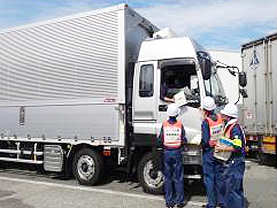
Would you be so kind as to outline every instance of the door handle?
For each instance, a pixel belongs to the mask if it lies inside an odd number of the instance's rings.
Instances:
[[[167,105],[159,105],[159,109],[158,107],[159,111],[166,112],[167,110]]]

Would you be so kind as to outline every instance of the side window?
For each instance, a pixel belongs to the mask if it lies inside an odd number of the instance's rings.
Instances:
[[[166,102],[173,102],[175,98],[173,97],[180,92],[183,92],[188,103],[187,106],[198,108],[200,104],[200,96],[199,83],[196,70],[194,65],[186,64],[188,65],[170,65],[165,67],[161,69],[161,82],[160,99]]]
[[[149,97],[153,96],[154,90],[154,69],[153,65],[143,65],[140,70],[139,87],[139,96],[142,97]]]

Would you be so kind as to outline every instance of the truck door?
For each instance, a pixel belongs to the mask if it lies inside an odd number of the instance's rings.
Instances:
[[[157,62],[153,61],[147,62],[140,62],[137,64],[135,69],[134,84],[133,107],[134,105],[133,114],[134,137],[136,143],[140,143],[142,145],[146,145],[156,138],[156,131],[157,113],[156,109],[157,103],[156,97],[157,97],[156,81],[157,71],[156,73],[157,66]]]

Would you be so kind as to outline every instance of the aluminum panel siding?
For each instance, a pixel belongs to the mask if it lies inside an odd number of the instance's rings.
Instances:
[[[100,141],[106,138],[109,142],[104,145],[119,146],[125,146],[125,99],[126,95],[125,82],[125,74],[129,67],[129,62],[136,62],[141,42],[151,35],[157,28],[126,5],[121,5],[76,15],[10,29],[0,32],[0,119],[0,139],[10,139],[39,141],[52,142],[69,142],[74,144],[94,140],[93,145],[102,145]]]
[[[19,109],[16,107],[0,107],[0,113],[1,117],[6,119],[0,119],[0,133],[5,136],[12,137],[15,135],[19,138],[27,138],[28,134],[32,138],[40,138],[44,137],[48,139],[51,138],[57,138],[74,139],[74,137],[81,139],[87,139],[91,137],[98,138],[109,137],[114,141],[119,141],[120,135],[119,136],[120,124],[120,117],[119,111],[115,109],[119,107],[116,103],[112,105],[79,105],[55,106],[25,107],[25,121],[24,125],[19,125]]]
[[[118,80],[118,55],[119,47],[118,23],[119,19],[118,10],[103,13],[64,20],[16,30],[0,33],[0,54],[1,58],[0,71],[0,101],[20,101],[33,100],[56,99],[89,98],[113,97],[117,98],[119,85]]]

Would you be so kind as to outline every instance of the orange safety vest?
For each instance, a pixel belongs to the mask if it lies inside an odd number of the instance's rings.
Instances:
[[[223,132],[224,137],[228,138],[229,139],[233,139],[229,137],[231,137],[231,132],[234,127],[237,123],[238,122],[235,122],[228,127],[229,128],[224,129],[224,134]]]
[[[210,131],[210,137],[215,139],[219,136],[222,135],[223,127],[223,122],[222,118],[220,114],[217,114],[217,119],[218,120],[214,121],[209,117],[206,118],[208,122]]]
[[[235,125],[239,123],[238,122],[234,122],[234,123],[229,126],[229,127],[224,129],[224,131],[223,136],[229,139],[232,139],[233,141],[233,138],[231,138],[231,132]],[[243,147],[246,152],[246,141],[244,137]],[[244,133],[243,134],[244,136]]]
[[[165,147],[172,148],[176,148],[176,149],[181,147],[182,127],[182,125],[181,121],[177,121],[176,123],[172,124],[171,125],[168,121],[164,121],[163,124],[163,144]]]

